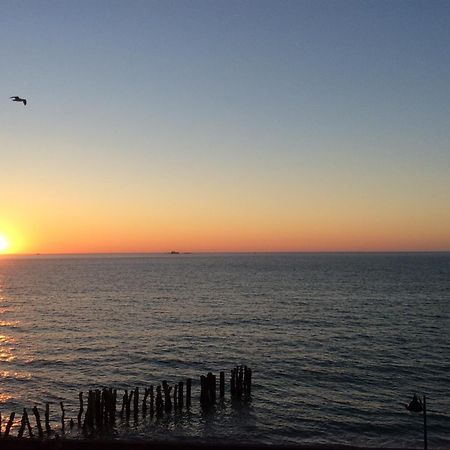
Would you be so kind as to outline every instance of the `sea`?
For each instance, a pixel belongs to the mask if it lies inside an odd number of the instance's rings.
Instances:
[[[344,444],[375,447],[423,448],[424,416],[405,409],[414,394],[426,398],[428,447],[436,449],[450,447],[450,253],[308,253],[258,254],[188,254],[20,256],[0,256],[0,408],[3,432],[11,411],[17,412],[12,434],[16,434],[24,406],[33,424],[32,408],[37,405],[42,417],[48,401],[54,432],[62,435],[60,401],[64,403],[66,420],[77,417],[79,392],[104,387],[118,388],[118,403],[124,390],[157,386],[163,379],[172,384],[192,378],[192,406],[157,418],[139,416],[138,420],[117,420],[115,427],[98,432],[111,438],[266,444]],[[225,399],[206,409],[199,404],[200,376],[225,370],[227,383]],[[251,399],[231,400],[228,385],[230,372],[237,365],[247,365],[254,373]],[[79,428],[66,426],[64,432],[67,439],[86,436]]]

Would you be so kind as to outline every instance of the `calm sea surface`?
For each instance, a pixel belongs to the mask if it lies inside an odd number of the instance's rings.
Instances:
[[[135,438],[220,440],[271,443],[334,443],[420,447],[422,443],[422,416],[408,412],[404,406],[414,392],[427,395],[429,446],[435,448],[450,447],[450,254],[429,254],[299,254],[179,255],[0,258],[0,407],[4,425],[11,410],[20,415],[22,408],[51,402],[52,416],[58,421],[60,400],[64,401],[68,418],[77,415],[78,391],[105,386],[128,388],[156,385],[163,379],[174,382],[193,377],[193,408],[158,421],[147,419],[127,425],[118,422],[114,435]],[[219,403],[213,412],[205,413],[198,407],[199,376],[209,371],[230,370],[235,364],[248,364],[254,371],[253,399],[248,404]],[[76,426],[68,435],[77,436]]]

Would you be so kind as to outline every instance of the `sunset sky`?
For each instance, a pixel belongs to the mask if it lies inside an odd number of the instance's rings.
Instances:
[[[224,1],[112,1],[40,1],[0,0],[0,252],[18,253],[216,251],[315,251],[450,250],[450,1]],[[9,101],[14,94],[28,98],[27,106]]]

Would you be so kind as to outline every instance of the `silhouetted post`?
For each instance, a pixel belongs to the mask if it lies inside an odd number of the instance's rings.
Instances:
[[[135,422],[138,418],[139,402],[139,390],[136,386],[134,393],[134,407],[133,409]]]
[[[241,366],[239,367],[238,378],[238,397],[240,398],[242,397],[243,389],[243,367]]]
[[[47,436],[50,436],[51,432],[50,421],[50,414],[49,403],[46,403],[45,412],[45,424],[46,432]]]
[[[101,428],[103,424],[102,409],[102,397],[100,389],[96,389],[95,392],[95,396],[94,409],[95,413],[94,414],[96,427]]]
[[[233,398],[236,394],[236,369],[232,369],[231,371],[230,384],[230,393]]]
[[[172,387],[168,385],[167,381],[162,381],[162,386],[164,394],[165,410],[166,412],[170,412],[172,409],[172,402],[170,396],[170,392],[171,394]]]
[[[205,406],[207,402],[207,378],[203,375],[201,375],[200,380],[200,385],[201,389],[200,394],[200,402],[202,406]]]
[[[160,417],[162,414],[164,406],[162,398],[161,387],[159,384],[156,388],[156,413],[157,417]]]
[[[211,384],[211,401],[213,404],[216,400],[216,389],[217,385],[216,381],[216,377],[215,375],[211,373],[211,378],[210,376]]]
[[[174,409],[177,410],[178,408],[178,386],[176,383],[174,386],[174,398],[173,396],[174,404]]]
[[[7,439],[9,435],[11,427],[12,427],[15,416],[15,412],[12,412],[10,415],[9,419],[6,426],[4,435],[4,439]]]
[[[192,381],[190,378],[186,380],[186,405],[188,409],[191,405],[191,387]]]
[[[83,392],[79,392],[79,401],[80,405],[79,412],[77,416],[78,426],[81,427],[81,423],[82,415],[84,410],[83,399]]]
[[[105,388],[104,387],[101,391],[100,406],[100,411],[99,415],[101,418],[101,423],[107,425],[109,421],[108,409],[109,407],[109,390]]]
[[[184,398],[184,390],[183,386],[184,386],[182,381],[181,380],[178,384],[178,406],[181,410],[183,408]]]
[[[219,384],[220,398],[222,399],[224,398],[225,390],[225,375],[224,371],[221,371],[220,374],[220,380]]]
[[[23,410],[23,414],[21,420],[21,425],[18,432],[18,438],[22,438],[26,425],[27,417],[27,413],[25,407]]]
[[[246,394],[249,398],[251,396],[252,382],[252,369],[246,367],[245,370],[245,378],[246,390]]]
[[[112,391],[112,395],[111,414],[111,423],[115,423],[116,416],[117,400],[117,389],[113,389]]]
[[[427,442],[427,420],[426,401],[426,397],[427,396],[423,395],[423,411],[424,429],[424,450],[427,450],[428,447]]]
[[[126,420],[128,421],[130,417],[131,409],[131,402],[133,398],[134,394],[134,392],[135,391],[131,390],[127,400],[126,411]]]
[[[145,388],[144,393],[144,395],[142,403],[142,413],[143,417],[145,417],[147,412],[147,400],[149,393],[149,389],[147,388]]]
[[[122,400],[121,414],[120,412],[121,417],[123,417],[123,414],[126,409],[126,408],[128,401],[128,390],[125,390],[124,393]]]
[[[153,418],[154,412],[154,389],[152,384],[150,387],[150,417]]]
[[[65,411],[64,406],[62,400],[60,403],[61,413],[62,411],[61,421],[61,425],[62,433],[66,432],[65,431]]]
[[[37,427],[38,431],[38,435],[40,439],[43,439],[44,435],[41,422],[40,415],[38,410],[36,406],[33,407],[33,412],[35,416],[36,420]]]

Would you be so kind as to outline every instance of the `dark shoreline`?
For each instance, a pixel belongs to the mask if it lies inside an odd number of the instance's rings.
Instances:
[[[134,441],[130,440],[86,439],[87,440],[65,439],[53,439],[49,440],[27,439],[20,439],[12,437],[5,440],[0,439],[0,448],[6,450],[110,450],[118,450],[122,449],[129,450],[225,450],[229,449],[234,450],[379,450],[383,447],[365,447],[336,444],[322,444],[280,445],[246,444],[203,443],[187,442],[167,442],[163,441],[141,440]],[[393,450],[414,450],[405,448],[394,448],[386,447],[386,449]]]

